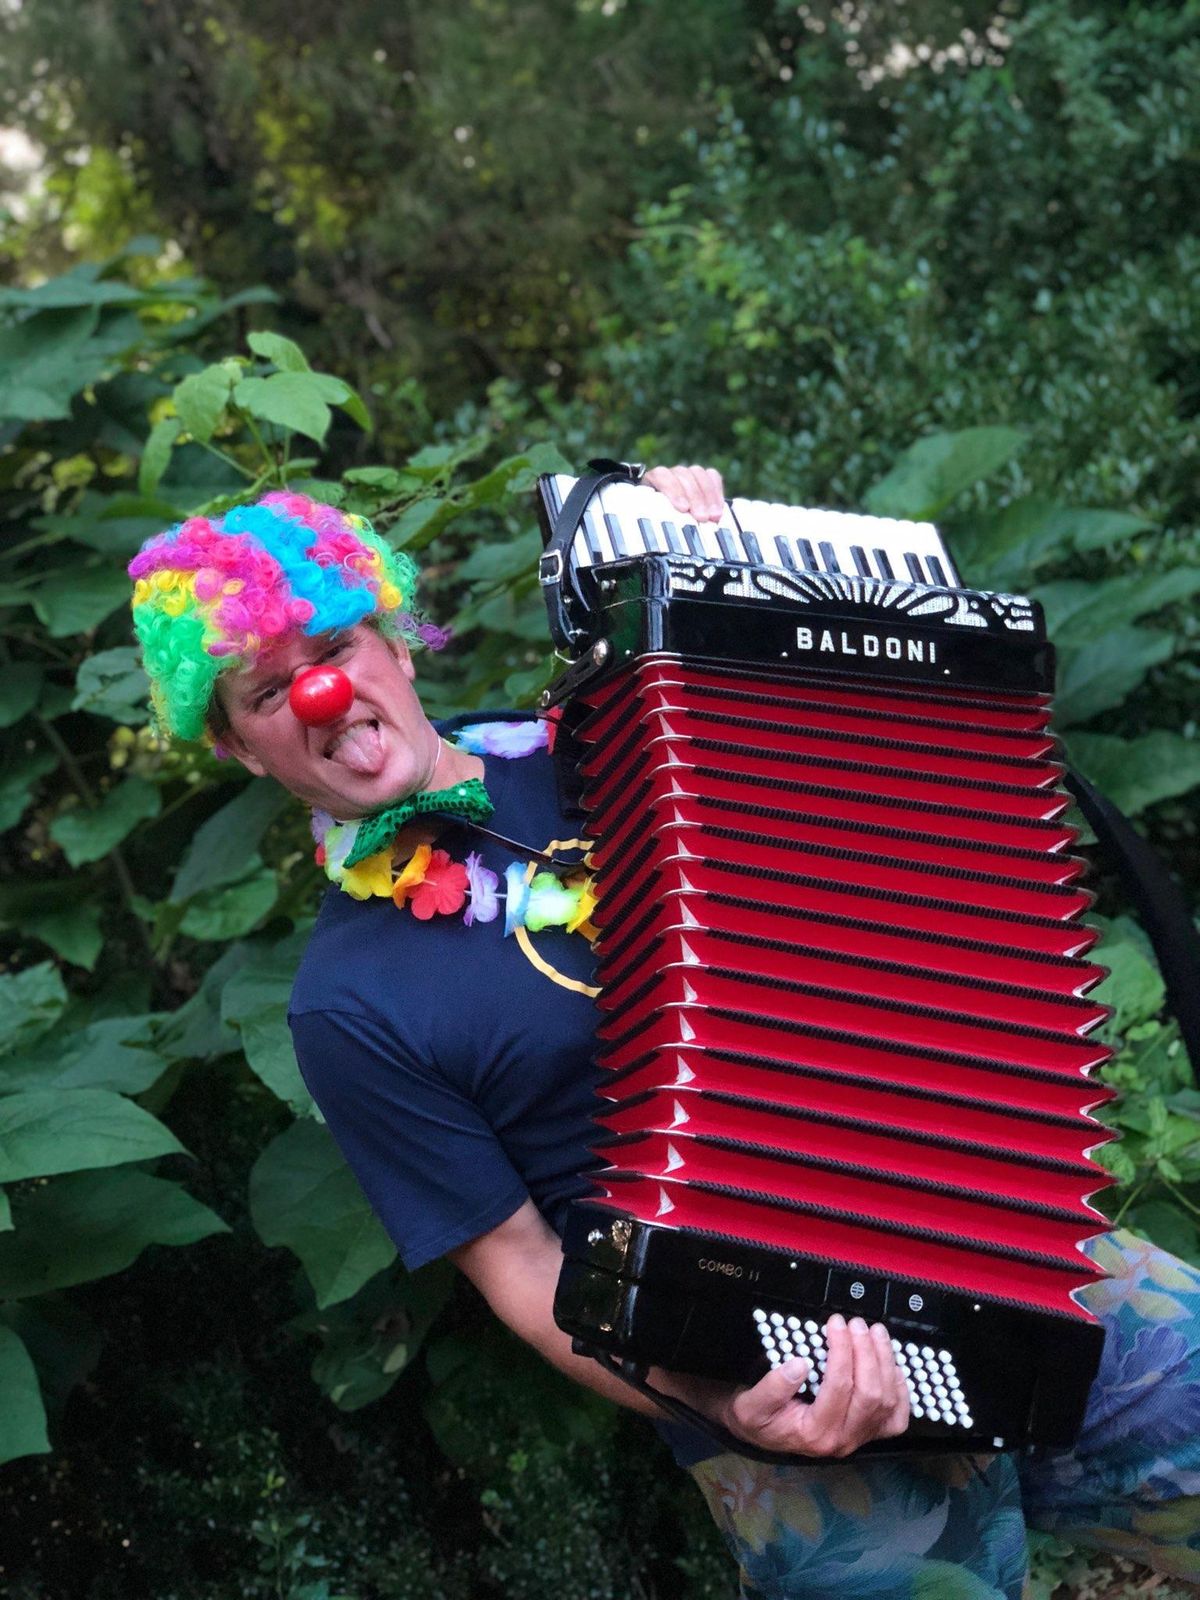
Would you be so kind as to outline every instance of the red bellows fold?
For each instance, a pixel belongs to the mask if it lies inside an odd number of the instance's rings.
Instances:
[[[1088,997],[1104,970],[1085,959],[1096,934],[1079,921],[1091,898],[1081,886],[1047,696],[712,669],[646,655],[586,697],[581,771],[594,848],[603,1109],[596,1138],[602,1203],[627,1214],[943,1285],[956,1291],[1086,1319],[1071,1294],[1098,1276],[1077,1245],[1105,1225],[1086,1198],[1109,1180],[1087,1153],[1110,1135],[1088,1113],[1111,1093],[1088,1077],[1111,1053],[1090,1037],[1108,1011]]]

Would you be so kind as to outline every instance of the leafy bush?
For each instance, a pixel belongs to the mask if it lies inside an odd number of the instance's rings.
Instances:
[[[9,967],[0,978],[5,1027],[0,1149],[13,1209],[0,1236],[0,1452],[7,1459],[46,1452],[51,1431],[96,1422],[106,1389],[122,1388],[122,1328],[149,1319],[209,1336],[222,1353],[216,1363],[188,1338],[185,1363],[129,1340],[152,1395],[144,1435],[167,1428],[130,1490],[104,1475],[105,1503],[129,1525],[162,1527],[137,1554],[136,1583],[197,1600],[236,1578],[246,1593],[329,1600],[338,1595],[506,1593],[713,1593],[716,1544],[697,1546],[688,1486],[656,1488],[628,1464],[630,1427],[482,1328],[439,1268],[406,1276],[306,1096],[283,1023],[289,982],[319,891],[303,822],[269,783],[248,784],[202,749],[167,750],[146,727],[146,686],[130,644],[121,567],[143,536],[188,512],[219,509],[283,482],[369,515],[395,543],[425,552],[434,608],[453,615],[461,647],[427,668],[426,699],[436,710],[532,697],[551,667],[534,570],[536,541],[514,508],[540,471],[561,461],[550,445],[503,454],[520,402],[502,390],[400,466],[339,463],[370,420],[357,395],[276,334],[250,332],[232,356],[206,357],[226,318],[262,295],[222,301],[201,281],[131,287],[116,262],[0,296],[0,343],[20,357],[7,379],[0,501],[17,535],[5,552],[0,604],[6,837],[0,895]],[[1031,574],[1063,646],[1064,722],[1075,758],[1154,822],[1200,780],[1193,728],[1182,729],[1159,677],[1191,643],[1181,610],[1198,585],[1181,549],[1160,550],[1147,517],[1050,503],[1021,481],[1019,429],[977,427],[925,435],[862,489],[865,504],[886,514],[941,517],[972,580],[1003,585]],[[1113,1116],[1128,1138],[1105,1156],[1123,1183],[1114,1201],[1124,1217],[1199,1260],[1200,1109],[1139,930],[1117,915],[1105,944],[1120,1052],[1110,1075],[1128,1094]],[[211,1320],[239,1289],[249,1354]],[[173,1545],[194,1548],[208,1527],[210,1558],[191,1579],[174,1566]],[[21,1468],[51,1503],[72,1493],[47,1465]],[[1164,720],[1147,729],[1128,715],[1139,693],[1164,705]],[[364,1494],[378,1520],[364,1545],[349,1510]],[[302,1462],[323,1461],[340,1486],[330,1497]],[[464,1533],[449,1550],[436,1532],[459,1515]],[[71,1591],[106,1600],[107,1591],[70,1576]],[[206,1460],[201,1473],[180,1442],[190,1433]],[[254,1415],[274,1385],[273,1421]]]
[[[184,1148],[162,1119],[189,1069],[239,1056],[268,1128],[281,1102],[299,1115],[263,1151],[250,1181],[250,1209],[264,1243],[291,1245],[310,1272],[319,1312],[347,1300],[395,1259],[300,1083],[283,1020],[292,966],[318,891],[300,819],[287,814],[276,786],[246,783],[202,748],[170,751],[147,726],[146,683],[129,638],[123,565],[144,536],[193,512],[213,512],[285,482],[364,513],[411,550],[442,539],[442,587],[461,564],[464,594],[484,562],[454,558],[471,516],[508,503],[559,457],[550,449],[504,458],[485,429],[421,451],[400,468],[353,466],[340,483],[310,477],[337,408],[357,427],[370,426],[362,401],[343,381],[311,370],[297,345],[271,332],[250,332],[247,354],[206,363],[196,348],[231,310],[269,298],[254,291],[223,301],[194,279],[135,288],[111,265],[72,272],[35,290],[0,291],[0,344],[10,357],[0,398],[5,428],[0,487],[6,518],[22,530],[5,552],[0,607],[6,846],[0,900],[13,969],[0,976],[5,1059],[0,1181],[12,1186],[13,1213],[0,1240],[0,1380],[7,1397],[4,1457],[48,1448],[33,1367],[48,1360],[37,1314],[40,1298],[125,1268],[150,1244],[190,1244],[227,1228],[219,1214],[147,1164],[187,1173]],[[528,551],[498,594],[484,596],[490,643],[467,672],[439,663],[430,679],[430,701],[495,697],[545,676],[546,641],[528,625]],[[327,1348],[316,1375],[340,1403],[363,1404],[372,1387],[362,1368],[374,1361],[375,1393],[391,1385],[438,1306],[407,1281],[392,1283],[390,1313],[407,1331],[365,1355],[346,1317],[320,1324]],[[490,449],[488,469],[470,478],[467,468]]]

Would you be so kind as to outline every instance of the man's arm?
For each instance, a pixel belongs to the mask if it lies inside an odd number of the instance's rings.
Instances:
[[[909,1426],[908,1392],[896,1365],[887,1331],[856,1319],[848,1326],[836,1317],[828,1325],[829,1358],[817,1399],[812,1404],[795,1399],[795,1391],[808,1372],[807,1363],[799,1358],[783,1364],[746,1390],[657,1369],[651,1376],[655,1386],[693,1406],[743,1440],[763,1448],[812,1456],[843,1457],[873,1439],[895,1437]],[[573,1355],[570,1338],[553,1323],[552,1304],[562,1258],[560,1241],[529,1199],[506,1222],[453,1251],[451,1257],[506,1325],[567,1376],[613,1401],[648,1416],[662,1417],[660,1409],[590,1359]]]

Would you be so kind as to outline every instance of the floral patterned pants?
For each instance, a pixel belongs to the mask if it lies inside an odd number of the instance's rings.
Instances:
[[[856,1596],[877,1600],[1020,1600],[1026,1569],[1026,1524],[1079,1544],[1136,1559],[1164,1574],[1200,1583],[1200,1272],[1123,1230],[1094,1239],[1087,1251],[1111,1276],[1085,1290],[1082,1297],[1107,1328],[1106,1348],[1081,1437],[1072,1450],[1026,1461],[1007,1456],[868,1459],[772,1467],[730,1453],[703,1461],[691,1469],[741,1568],[741,1600],[819,1600]]]

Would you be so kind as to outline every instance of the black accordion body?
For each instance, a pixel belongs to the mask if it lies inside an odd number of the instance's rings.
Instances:
[[[1111,1052],[1088,1039],[1107,1009],[1086,997],[1104,972],[1086,959],[1094,940],[1055,739],[1049,728],[1054,659],[1035,603],[964,587],[932,526],[733,500],[725,527],[689,524],[651,489],[615,483],[590,502],[569,555],[544,559],[542,581],[570,630],[571,665],[547,698],[562,708],[557,755],[593,838],[601,1096],[594,1197],[573,1203],[554,1315],[580,1346],[640,1369],[651,1365],[749,1384],[795,1353],[809,1358],[813,1394],[825,1365],[824,1323],[834,1311],[886,1322],[911,1395],[913,1424],[889,1449],[988,1449],[1071,1442],[1099,1361],[1103,1332],[1075,1295],[1099,1275],[1079,1246],[1107,1225],[1086,1198],[1109,1180],[1088,1152],[1109,1135],[1088,1113],[1110,1093],[1089,1077]],[[552,531],[574,480],[548,477],[539,484],[544,529]]]

